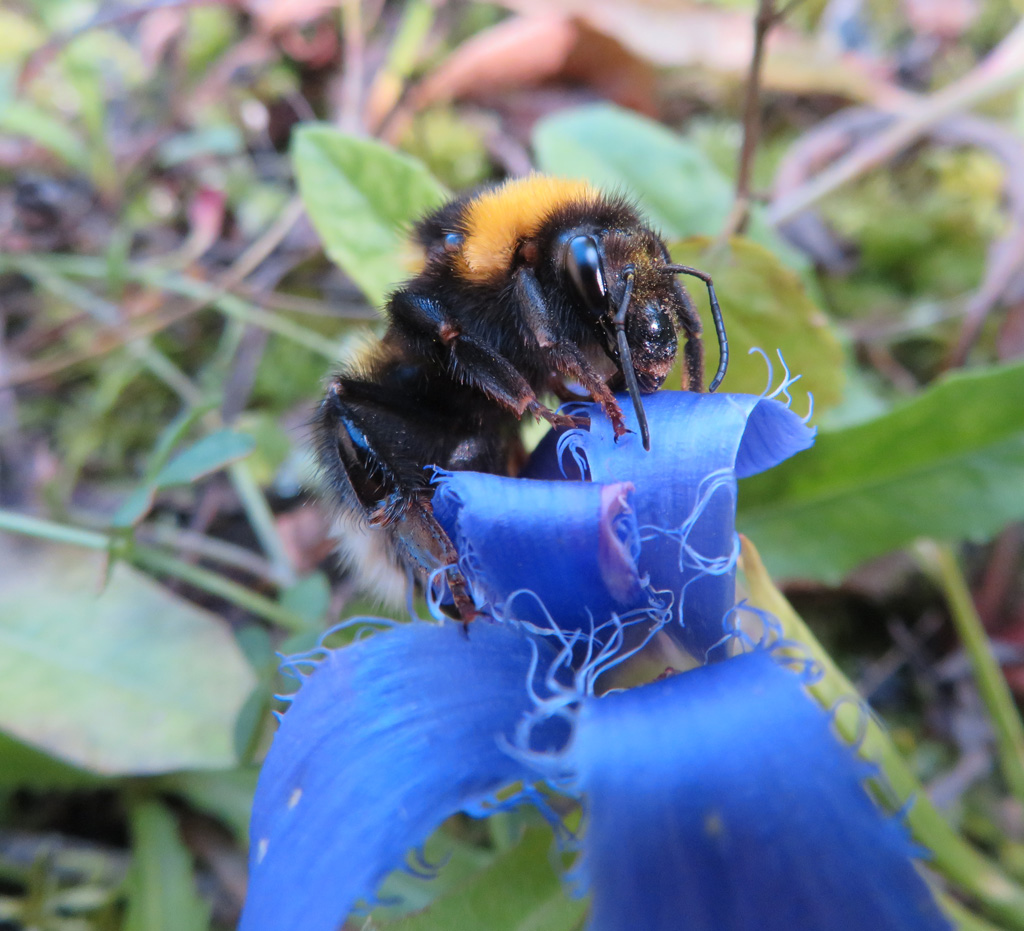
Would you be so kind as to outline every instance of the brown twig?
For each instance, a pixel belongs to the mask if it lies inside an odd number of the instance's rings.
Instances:
[[[115,326],[100,332],[90,346],[65,352],[37,362],[24,363],[8,371],[0,384],[0,388],[7,388],[48,378],[65,369],[104,355],[134,341],[153,335],[207,307],[241,287],[245,279],[263,263],[285,238],[304,213],[300,199],[296,195],[277,218],[233,263],[228,269],[213,282],[214,291],[202,298],[194,299],[127,326],[119,320]]]
[[[863,351],[874,370],[878,372],[900,392],[906,395],[911,395],[921,387],[910,371],[898,361],[888,346],[880,343],[867,342],[863,346]]]
[[[716,243],[722,243],[732,235],[744,233],[749,221],[751,197],[751,181],[754,158],[760,140],[762,125],[761,86],[766,45],[769,34],[801,0],[792,0],[777,10],[774,0],[759,0],[758,10],[753,23],[754,31],[753,48],[745,87],[743,111],[743,138],[738,160],[736,187],[734,203]]]
[[[830,193],[898,155],[938,123],[953,115],[969,109],[986,99],[1010,89],[1024,80],[1024,21],[1009,33],[990,55],[968,74],[929,97],[913,98],[909,106],[891,126],[860,144],[798,189],[775,201],[769,211],[769,221],[776,226],[784,224]]]
[[[979,614],[988,629],[994,629],[1001,626],[1008,599],[1018,581],[1018,569],[1024,544],[1024,525],[1014,524],[1004,530],[996,539],[989,553],[983,576],[975,592],[975,601]]]
[[[247,286],[243,286],[231,292],[263,308],[322,318],[369,321],[380,320],[380,314],[375,308],[363,299],[344,299],[326,300],[278,291],[258,291]]]
[[[169,311],[162,313],[130,328],[107,329],[99,332],[90,346],[80,350],[72,350],[35,362],[22,363],[6,372],[0,381],[0,390],[50,378],[66,369],[102,356],[122,347],[129,342],[153,335],[194,313],[210,302],[205,302],[197,308],[193,301]]]
[[[968,355],[978,338],[990,312],[999,302],[1008,288],[1018,276],[1024,263],[1024,226],[1019,226],[991,250],[985,277],[977,291],[973,294],[965,312],[963,325],[957,343],[946,362],[946,368],[958,368],[965,363]]]
[[[283,241],[304,213],[304,208],[300,197],[296,194],[288,203],[270,226],[234,261],[232,265],[216,282],[216,286],[226,292],[239,286]]]
[[[735,198],[732,212],[726,225],[725,236],[743,233],[749,220],[750,188],[754,155],[761,135],[761,105],[760,94],[765,45],[768,34],[779,19],[774,0],[760,0],[754,23],[754,43],[746,86],[743,113],[743,137],[738,165]]]
[[[968,115],[944,118],[922,130],[922,135],[941,145],[977,147],[991,153],[1005,168],[1004,199],[1010,227],[995,239],[990,247],[983,280],[962,313],[964,321],[958,341],[945,364],[949,368],[962,366],[993,308],[1010,293],[1024,270],[1024,157],[1017,137],[1001,127],[982,118]],[[882,135],[899,120],[894,114],[866,108],[851,108],[833,115],[806,134],[788,152],[780,165],[776,178],[776,203],[783,203],[810,183],[830,170],[826,165],[842,162],[848,154],[864,149],[863,140]],[[841,253],[842,247],[814,209],[807,209],[780,226],[781,233],[821,263],[824,257]]]

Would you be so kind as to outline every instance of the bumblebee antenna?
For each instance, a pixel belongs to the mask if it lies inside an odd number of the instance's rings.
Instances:
[[[720,352],[719,364],[715,375],[708,388],[708,392],[714,392],[721,383],[727,371],[729,359],[728,341],[721,311],[715,291],[712,279],[708,274],[689,266],[673,264],[669,264],[664,267],[669,271],[694,277],[704,282],[708,290],[710,305]]]
[[[637,382],[630,351],[625,332],[625,320],[633,289],[635,269],[633,265],[627,265],[624,270],[626,288],[617,313],[613,319],[620,358],[628,392],[634,406],[643,445],[646,451],[650,451],[650,433],[645,413],[642,404],[639,386]]]

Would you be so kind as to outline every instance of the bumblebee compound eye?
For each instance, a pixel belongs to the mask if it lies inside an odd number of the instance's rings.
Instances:
[[[567,273],[584,305],[597,317],[603,316],[607,308],[607,295],[600,257],[596,241],[590,235],[579,235],[569,241],[564,260]]]

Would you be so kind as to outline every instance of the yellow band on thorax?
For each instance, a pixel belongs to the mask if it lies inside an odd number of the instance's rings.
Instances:
[[[574,203],[593,203],[599,199],[598,191],[585,181],[562,179],[536,174],[524,178],[514,179],[481,195],[466,206],[464,216],[465,239],[458,259],[460,270],[467,280],[477,283],[492,281],[507,273],[519,243],[536,235],[547,218],[560,207]]]

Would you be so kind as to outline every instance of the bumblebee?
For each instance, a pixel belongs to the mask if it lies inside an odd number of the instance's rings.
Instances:
[[[423,582],[438,569],[445,571],[457,615],[468,622],[476,613],[452,543],[432,513],[431,467],[515,475],[526,459],[519,424],[526,413],[561,428],[580,424],[578,419],[551,410],[541,399],[549,393],[562,400],[581,399],[570,383],[603,407],[618,437],[628,432],[614,392],[625,389],[633,403],[644,448],[651,444],[641,396],[659,389],[674,364],[682,335],[684,388],[703,391],[704,369],[700,317],[677,275],[695,276],[707,286],[720,350],[720,364],[708,390],[715,391],[726,371],[729,347],[711,277],[696,269],[672,263],[666,246],[627,199],[604,195],[587,183],[535,175],[455,199],[417,223],[412,236],[424,255],[422,270],[391,295],[387,307],[386,334],[331,379],[314,423],[319,462],[343,514],[357,518],[353,532],[377,551],[388,550],[392,567],[404,566]]]

